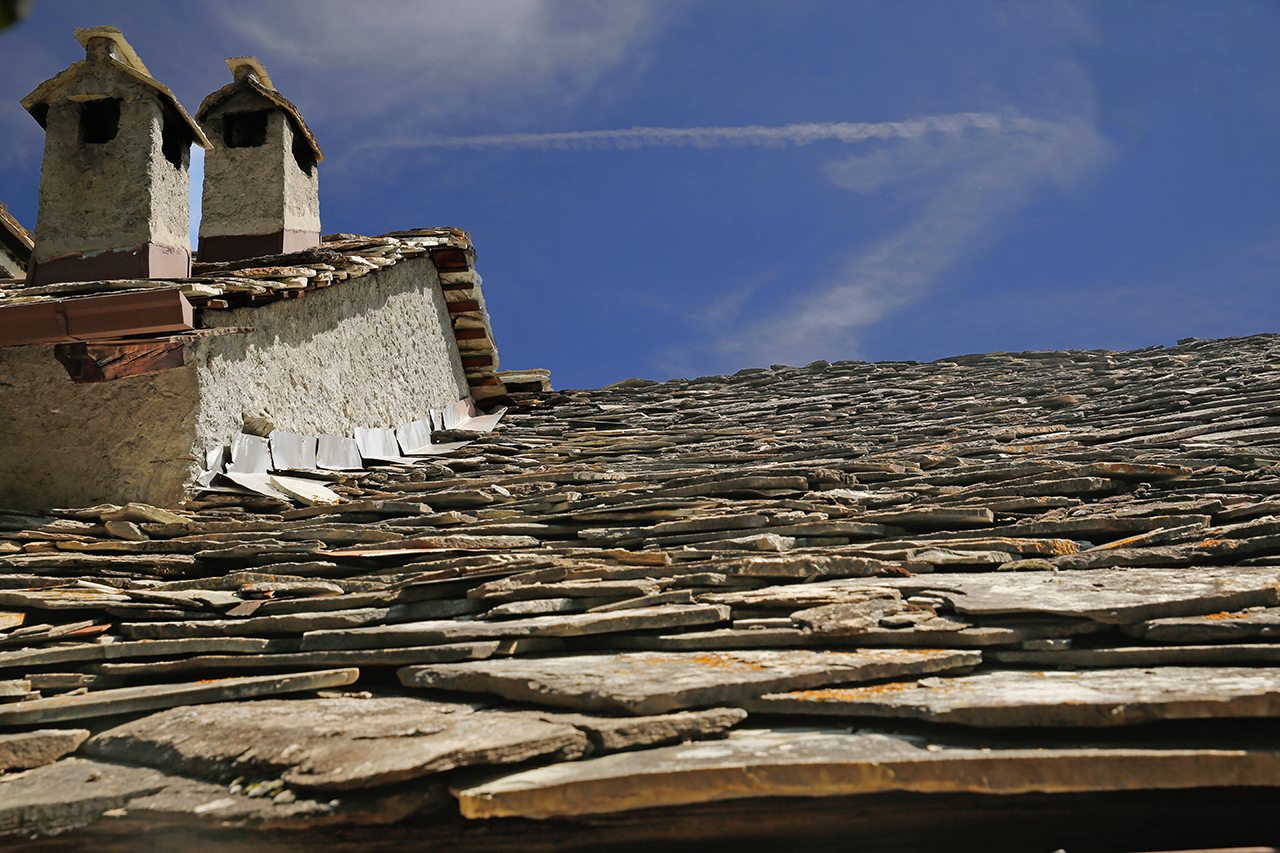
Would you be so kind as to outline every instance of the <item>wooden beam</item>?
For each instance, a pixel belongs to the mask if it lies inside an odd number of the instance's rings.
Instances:
[[[0,346],[69,342],[194,329],[194,314],[192,305],[176,287],[4,306],[0,307]]]
[[[55,345],[55,356],[66,369],[73,382],[80,384],[101,382],[133,376],[152,374],[183,366],[184,362],[184,341],[145,340],[127,343],[98,344],[85,342],[63,343]]]

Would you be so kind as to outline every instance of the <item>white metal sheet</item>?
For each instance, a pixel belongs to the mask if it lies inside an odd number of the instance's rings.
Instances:
[[[328,435],[318,436],[317,461],[317,467],[326,470],[358,470],[363,468],[363,463],[358,445],[354,439]]]

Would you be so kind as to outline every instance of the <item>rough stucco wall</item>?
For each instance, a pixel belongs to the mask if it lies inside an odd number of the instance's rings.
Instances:
[[[0,508],[34,509],[139,501],[160,505],[175,505],[182,497],[182,486],[192,472],[190,453],[194,438],[197,385],[196,371],[189,368],[95,384],[75,385],[55,358],[52,346],[0,347],[0,475]]]
[[[317,168],[309,176],[299,168],[292,153],[292,127],[283,111],[264,101],[245,104],[232,100],[239,108],[274,109],[268,120],[266,142],[260,147],[227,148],[222,137],[225,111],[213,114],[206,121],[214,147],[206,155],[199,237],[275,234],[281,229],[320,232]]]
[[[190,174],[190,142],[181,145],[179,165],[175,166],[161,153],[162,137],[162,117],[158,114],[152,117],[150,126],[151,144],[158,155],[150,160],[148,173],[150,198],[152,242],[165,246],[190,248]],[[185,128],[175,128],[175,132],[186,133]],[[176,124],[177,118],[168,119]]]
[[[202,403],[197,429],[198,449],[227,444],[247,416],[269,416],[280,429],[309,434],[350,435],[355,427],[393,427],[424,417],[429,409],[447,406],[469,395],[434,265],[427,257],[403,260],[373,274],[258,308],[203,312],[205,327],[254,327],[254,333],[210,337],[200,342],[194,362],[198,370]]]
[[[40,187],[35,256],[38,261],[70,252],[135,246],[147,242],[176,247],[188,246],[188,149],[184,154],[184,166],[176,169],[162,155],[162,113],[154,94],[144,86],[95,69],[70,83],[61,95],[123,98],[117,136],[106,143],[94,144],[80,142],[79,103],[60,100],[49,105]]]
[[[300,167],[292,152],[295,130],[284,113],[279,113],[286,155],[284,173],[285,180],[284,193],[285,221],[284,228],[292,230],[321,232],[318,186],[318,165],[313,164],[309,174]]]

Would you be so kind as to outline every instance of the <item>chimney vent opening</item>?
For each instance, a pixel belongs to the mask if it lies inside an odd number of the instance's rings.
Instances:
[[[265,110],[228,113],[223,120],[223,137],[227,148],[242,148],[259,147],[265,144],[270,110]]]
[[[316,164],[314,153],[306,138],[299,132],[295,130],[292,142],[292,152],[299,169],[309,176],[313,174]]]
[[[90,144],[103,144],[113,140],[118,133],[122,100],[118,98],[108,98],[83,102],[80,106],[80,127],[82,142]]]
[[[176,168],[181,169],[188,165],[189,152],[191,141],[188,133],[178,117],[166,109],[163,116],[162,127],[162,151],[164,158]]]

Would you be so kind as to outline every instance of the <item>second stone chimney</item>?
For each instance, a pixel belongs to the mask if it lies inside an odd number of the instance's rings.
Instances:
[[[320,232],[317,164],[324,156],[297,108],[276,91],[263,65],[255,57],[239,57],[226,60],[236,80],[206,98],[195,116],[213,143],[205,161],[198,257],[203,262],[227,261],[297,251],[319,245]]]

